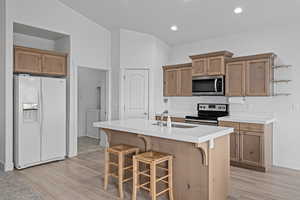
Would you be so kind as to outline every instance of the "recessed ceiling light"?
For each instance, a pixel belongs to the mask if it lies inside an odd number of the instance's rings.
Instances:
[[[240,7],[236,7],[234,10],[234,13],[237,14],[241,14],[243,11],[244,10]]]
[[[169,28],[173,31],[178,31],[178,26],[174,25]]]

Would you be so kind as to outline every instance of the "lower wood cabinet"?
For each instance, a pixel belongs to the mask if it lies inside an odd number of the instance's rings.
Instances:
[[[25,47],[15,46],[14,51],[14,73],[25,73],[37,75],[63,76],[66,76],[67,70],[67,54],[60,53],[42,50],[29,48]]]
[[[244,131],[240,131],[240,135],[239,139],[240,139],[239,143],[240,147],[240,162],[253,166],[263,167],[263,132],[254,132]]]
[[[189,64],[185,64],[170,66],[165,66],[163,67],[164,73],[164,96],[192,96],[192,70],[191,63],[187,63]]]
[[[273,124],[262,124],[242,123],[234,122],[222,121],[218,123],[221,126],[230,127],[234,128],[235,132],[231,134],[230,139],[230,153],[231,165],[261,171],[267,171],[272,165],[272,130]]]

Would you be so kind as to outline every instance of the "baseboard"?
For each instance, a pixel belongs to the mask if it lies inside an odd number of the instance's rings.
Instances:
[[[7,172],[8,171],[13,171],[14,169],[14,164],[13,163],[7,164],[4,163],[0,161],[0,170],[3,171]]]
[[[3,164],[0,160],[0,171],[4,171],[5,167],[4,162]]]

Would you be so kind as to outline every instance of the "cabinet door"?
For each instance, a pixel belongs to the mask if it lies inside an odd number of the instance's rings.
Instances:
[[[263,133],[257,132],[240,131],[240,161],[243,163],[254,166],[262,166],[263,158]]]
[[[270,86],[271,76],[270,71],[271,73],[270,65],[270,61],[267,59],[263,59],[259,60],[247,61],[246,72],[246,96],[266,96],[270,95]]]
[[[192,61],[192,75],[195,76],[203,76],[207,75],[207,59],[205,58],[201,59],[196,59]]]
[[[36,74],[37,73],[41,73],[41,68],[42,64],[41,59],[41,54],[33,52],[27,50],[15,49],[15,53],[14,57],[15,61],[14,66],[14,72],[19,73],[32,73]]]
[[[178,71],[180,79],[180,92],[179,96],[192,96],[192,69],[190,68],[183,68]]]
[[[240,132],[236,131],[230,135],[230,160],[235,161],[239,161],[239,133]]]
[[[208,67],[207,71],[208,75],[225,75],[225,70],[224,57],[222,56],[217,56],[219,57],[214,57],[208,58]]]
[[[178,92],[178,70],[176,69],[169,69],[164,71],[164,96],[177,96]]]
[[[245,62],[235,62],[233,63],[228,63],[226,66],[226,90],[226,96],[245,96]]]
[[[42,72],[45,74],[53,75],[62,76],[66,75],[66,57],[62,56],[50,55],[43,55],[42,58]]]
[[[239,128],[239,123],[234,122],[220,121],[219,126],[229,127],[234,128],[234,134],[233,132],[230,136],[230,160],[235,161],[239,161]]]

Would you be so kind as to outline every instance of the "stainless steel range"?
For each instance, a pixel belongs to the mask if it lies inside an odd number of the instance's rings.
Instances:
[[[204,104],[198,103],[197,106],[198,116],[186,116],[185,118],[185,122],[188,123],[196,124],[211,125],[217,126],[218,124],[218,119],[219,117],[228,116],[229,114],[229,108],[228,110],[229,105],[227,104]]]

